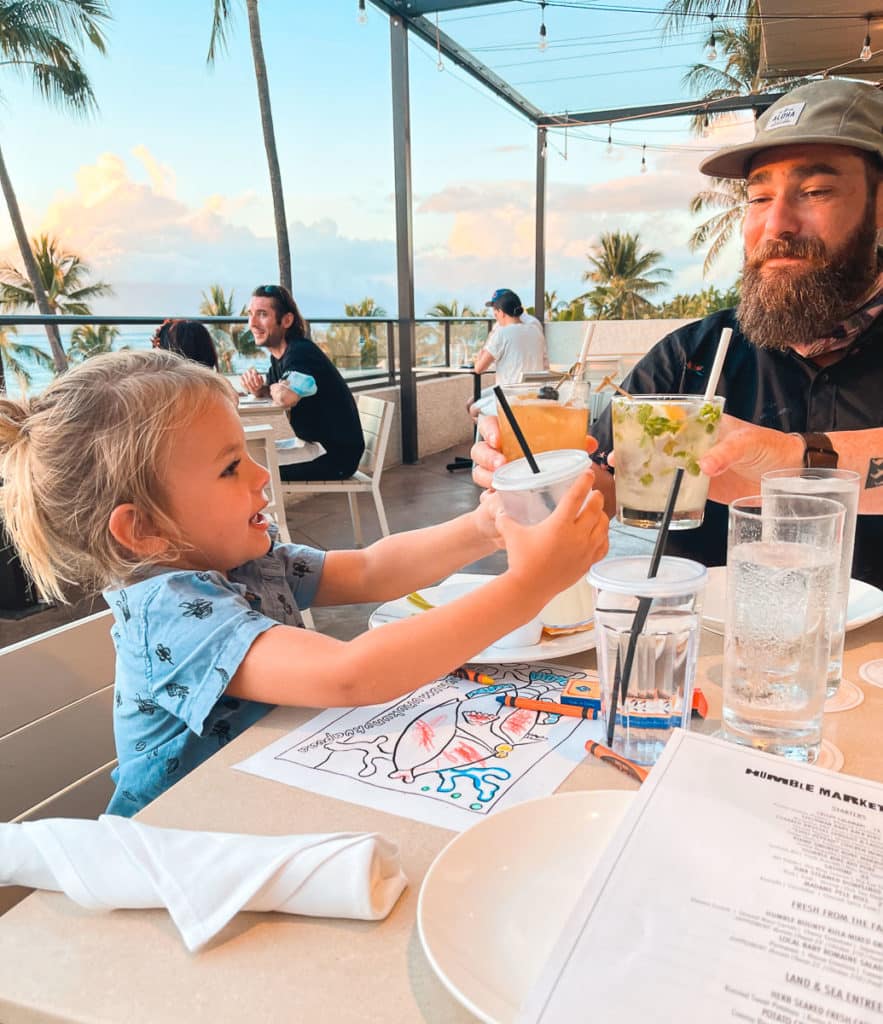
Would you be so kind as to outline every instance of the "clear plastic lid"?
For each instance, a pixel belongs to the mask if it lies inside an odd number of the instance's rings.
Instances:
[[[649,580],[647,576],[651,560],[650,556],[630,556],[605,559],[591,567],[588,576],[589,582],[599,590],[622,594],[652,597],[674,597],[694,593],[704,588],[707,582],[708,572],[705,566],[692,560],[671,556],[664,556],[661,560],[657,575]]]
[[[506,464],[495,471],[493,478],[493,489],[500,491],[521,491],[541,489],[574,478],[588,466],[590,460],[587,452],[576,449],[561,449],[536,454],[535,459],[540,469],[540,473],[533,473],[526,459],[522,458]]]

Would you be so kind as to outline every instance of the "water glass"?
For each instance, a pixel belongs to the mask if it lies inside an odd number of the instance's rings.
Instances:
[[[762,494],[786,493],[811,495],[838,501],[844,508],[843,536],[836,599],[832,610],[834,615],[826,690],[828,699],[836,694],[842,677],[842,664],[848,603],[860,485],[859,473],[848,470],[820,468],[801,468],[771,471],[763,475],[761,482]]]
[[[661,523],[675,472],[680,467],[684,473],[670,525],[673,530],[695,528],[702,524],[710,479],[700,472],[699,460],[716,441],[724,404],[723,397],[715,396],[707,400],[702,395],[640,395],[629,397],[614,395],[611,400],[617,516],[626,525],[642,527],[658,527]]]
[[[612,746],[615,751],[640,764],[655,764],[674,728],[689,727],[699,643],[701,598],[709,574],[702,564],[677,557],[662,557],[656,577],[648,578],[651,557],[645,555],[605,559],[591,567],[588,578],[594,589],[596,640],[603,716],[608,723],[613,710],[614,680],[623,674],[636,614],[641,600],[650,601],[646,622],[636,640],[626,698],[617,700]]]
[[[518,459],[501,466],[494,474],[493,487],[499,494],[504,510],[515,520],[526,525],[538,523],[547,517],[581,473],[591,464],[586,450],[569,449],[541,452],[534,456],[540,472],[533,473],[526,459]],[[591,624],[593,611],[591,589],[586,580],[582,579],[553,598],[539,614],[543,626],[565,630],[577,629]]]
[[[724,647],[722,736],[732,741],[809,763],[818,759],[834,616],[830,612],[837,596],[844,513],[841,503],[812,495],[767,494],[739,499],[730,505],[728,534],[727,587]]]

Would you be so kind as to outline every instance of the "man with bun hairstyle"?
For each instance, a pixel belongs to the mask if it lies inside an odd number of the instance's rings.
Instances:
[[[491,306],[496,323],[485,345],[476,357],[474,367],[476,373],[485,372],[494,366],[497,384],[519,383],[526,372],[541,372],[545,367],[545,342],[537,321],[535,325],[521,321],[525,313],[518,295],[508,289],[498,289],[486,305]]]

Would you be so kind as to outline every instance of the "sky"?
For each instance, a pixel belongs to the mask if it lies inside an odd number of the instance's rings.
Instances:
[[[82,257],[115,294],[92,305],[100,313],[192,316],[210,285],[219,284],[244,304],[254,285],[278,280],[272,212],[244,3],[232,0],[234,15],[227,51],[206,67],[212,0],[112,0],[106,56],[87,51],[84,58],[99,110],[85,119],[51,107],[6,67],[0,69],[0,140],[29,234],[49,232]],[[370,297],[390,314],[396,311],[394,187],[388,17],[368,3],[366,24],[357,20],[357,0],[261,0],[260,15],[292,249],[294,292],[307,319],[344,315],[344,304]],[[416,308],[419,316],[439,300],[480,307],[496,287],[513,287],[528,304],[533,299],[536,132],[531,123],[460,70],[413,36],[409,51]],[[565,301],[583,292],[588,253],[605,230],[637,231],[646,247],[658,249],[672,274],[668,293],[729,286],[737,274],[741,251],[735,241],[705,279],[702,253],[690,253],[686,242],[699,219],[688,212],[689,200],[705,182],[697,163],[713,149],[751,136],[751,115],[739,114],[697,138],[684,117],[612,126],[613,152],[607,153],[607,125],[550,133],[547,153],[546,288]],[[547,49],[538,50],[540,9],[533,0],[514,1],[439,15],[439,26],[547,113],[601,109],[680,100],[688,95],[680,82],[687,67],[704,58],[708,29],[702,26],[663,43],[659,21],[662,0],[646,0],[647,13],[546,5]],[[0,260],[20,263],[5,207],[0,203]],[[648,171],[639,173],[644,143]]]

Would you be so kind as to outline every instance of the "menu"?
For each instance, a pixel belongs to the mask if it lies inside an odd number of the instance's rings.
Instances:
[[[883,785],[807,766],[696,733],[677,729],[584,890],[575,894],[575,908],[558,943],[517,1018],[519,1024],[593,1020],[627,1024],[652,1021],[740,1021],[755,1024],[872,1024],[883,1021]]]

